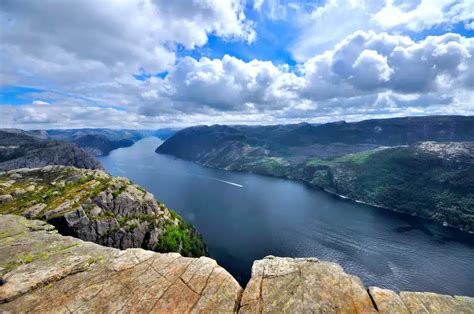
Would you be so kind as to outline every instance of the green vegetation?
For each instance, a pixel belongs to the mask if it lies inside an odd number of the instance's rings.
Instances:
[[[358,152],[360,153],[348,154],[337,158],[332,162],[339,162],[337,163],[345,162],[352,163],[360,165],[365,163],[365,162],[369,160],[369,157],[373,155],[375,152],[376,154],[378,150],[368,150],[370,151]]]
[[[474,230],[474,167],[472,163],[461,164],[454,162],[448,162],[434,155],[418,151],[411,147],[397,147],[348,155],[329,161],[324,162],[327,167],[326,172],[315,171],[311,183],[351,198],[393,209],[443,222],[469,230]]]
[[[289,171],[288,165],[283,158],[271,157],[263,158],[256,161],[251,162],[244,165],[244,168],[253,172],[265,175],[268,175],[284,177],[289,175]]]
[[[178,252],[185,256],[191,257],[206,256],[207,252],[206,248],[201,236],[197,234],[192,225],[181,220],[178,225],[171,224],[166,226],[164,231],[154,249],[155,251],[163,253],[172,252]]]
[[[69,169],[60,168],[45,172],[40,170],[32,171],[27,177],[15,180],[10,186],[0,186],[0,194],[10,194],[14,195],[13,201],[0,205],[0,213],[6,213],[21,214],[27,209],[38,204],[45,204],[44,209],[35,216],[39,217],[43,213],[49,210],[57,208],[62,205],[70,202],[69,206],[64,207],[64,211],[75,208],[85,199],[94,197],[107,188],[112,178],[106,177],[99,177],[91,175],[84,175],[76,180],[70,180],[78,175]],[[5,175],[0,177],[0,181],[4,182],[8,182],[8,177]],[[24,190],[21,195],[15,196],[16,190]],[[36,178],[41,178],[41,180],[36,180]],[[114,215],[104,215],[108,217]]]
[[[118,195],[119,195],[126,190],[127,186],[125,183],[124,185],[120,186],[120,188],[113,191],[112,194],[115,199]]]

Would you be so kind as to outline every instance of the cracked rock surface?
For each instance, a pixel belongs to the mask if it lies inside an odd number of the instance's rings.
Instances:
[[[176,253],[160,254],[140,249],[130,249],[123,251],[59,235],[51,225],[37,220],[29,220],[15,215],[1,215],[0,220],[0,273],[4,283],[0,287],[0,312],[122,312],[200,312],[205,311],[232,312],[237,309],[241,292],[241,288],[235,279],[212,259],[206,257],[196,258],[186,258]]]
[[[176,253],[161,254],[141,249],[120,250],[58,234],[54,227],[42,221],[28,219],[13,215],[0,215],[0,276],[2,280],[0,287],[0,313],[32,312],[37,313],[91,312],[116,313],[186,313],[190,312],[247,313],[310,313],[474,313],[474,298],[443,295],[426,292],[396,292],[375,287],[365,288],[358,277],[345,273],[339,265],[310,258],[286,258],[269,256],[254,262],[251,279],[244,292],[233,277],[213,260],[206,257],[188,258]]]
[[[339,264],[321,261],[314,258],[286,258],[269,256],[261,260],[255,261],[252,270],[252,276],[242,296],[240,312],[245,313],[272,313],[276,312],[295,313],[408,313],[474,313],[474,298],[466,297],[442,295],[428,292],[403,292],[397,293],[390,290],[373,287],[366,289],[359,278],[345,273]]]

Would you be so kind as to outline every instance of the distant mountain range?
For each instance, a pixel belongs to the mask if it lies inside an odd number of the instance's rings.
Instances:
[[[18,131],[14,133],[2,131],[0,131],[0,170],[10,170],[20,168],[35,168],[50,165],[56,165],[73,166],[78,168],[95,169],[101,169],[102,167],[99,161],[93,156],[83,150],[75,144],[59,141],[48,140],[28,135],[28,133]]]
[[[305,123],[289,125],[259,126],[228,126],[224,125],[200,126],[183,129],[165,141],[155,152],[171,155],[207,166],[230,170],[244,171],[302,180],[313,186],[366,203],[427,218],[468,231],[474,231],[474,117],[458,116],[429,116],[386,119],[377,119],[351,123],[339,122],[316,125]]]
[[[118,148],[131,146],[137,141],[145,137],[154,136],[163,139],[165,139],[174,134],[175,130],[171,129],[146,130],[112,129],[94,129],[89,128],[85,129],[63,129],[41,130],[34,130],[28,131],[17,129],[2,129],[3,131],[16,134],[20,134],[46,140],[52,140],[72,142],[78,145],[86,151],[95,156],[101,156],[109,154],[113,150]]]

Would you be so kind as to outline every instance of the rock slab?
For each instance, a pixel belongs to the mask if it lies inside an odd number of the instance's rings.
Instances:
[[[161,254],[141,249],[120,250],[58,234],[53,226],[39,220],[30,220],[16,215],[0,215],[0,313],[32,312],[37,313],[93,312],[114,313],[194,313],[199,312],[240,313],[377,313],[474,313],[474,298],[443,295],[424,292],[396,292],[375,287],[365,288],[358,277],[345,273],[339,265],[312,258],[287,258],[270,256],[254,262],[251,279],[244,291],[233,277],[213,260],[206,257],[188,258],[176,253]]]
[[[130,249],[122,251],[73,238],[59,235],[51,225],[37,220],[29,220],[15,215],[1,215],[0,220],[0,273],[3,283],[0,287],[0,313],[37,312],[104,312],[108,313],[125,312],[167,312],[207,312],[212,311],[229,313],[237,311],[242,288],[233,277],[213,260],[207,257],[195,258],[186,258],[177,253],[160,254],[140,249]]]

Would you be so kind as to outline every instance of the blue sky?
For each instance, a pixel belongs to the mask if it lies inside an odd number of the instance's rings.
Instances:
[[[152,128],[217,123],[238,123],[261,124],[308,122],[323,122],[343,119],[350,121],[379,117],[438,114],[474,114],[474,2],[470,0],[393,0],[381,1],[359,0],[293,1],[264,0],[252,1],[193,1],[131,0],[98,4],[93,0],[61,1],[5,0],[0,8],[0,120],[3,127],[35,128],[102,127]]]

